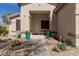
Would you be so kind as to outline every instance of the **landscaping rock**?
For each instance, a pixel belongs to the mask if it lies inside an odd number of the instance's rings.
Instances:
[[[3,42],[0,46],[0,49],[2,49],[9,45],[11,43],[6,42],[4,44]]]
[[[16,50],[24,48],[23,45],[19,45],[11,48],[14,50]]]
[[[27,52],[26,53],[24,49],[19,49],[21,50],[17,50],[10,54],[12,56],[24,56],[28,53]]]
[[[0,56],[42,56],[49,55],[48,51],[46,50],[49,48],[45,45],[45,41],[40,40],[36,40],[32,42],[25,42],[27,41],[23,42],[19,42],[18,40],[10,40],[6,39],[8,40],[1,40],[0,43],[3,43],[1,44],[0,45]],[[24,43],[25,43],[25,44],[24,45]]]
[[[55,47],[51,50],[56,52],[60,52],[62,51],[58,48]]]
[[[46,46],[40,46],[39,48],[35,48],[29,55],[30,56],[48,56],[49,54],[47,50],[48,47]]]

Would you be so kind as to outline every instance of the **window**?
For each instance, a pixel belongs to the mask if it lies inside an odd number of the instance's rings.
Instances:
[[[16,31],[20,30],[20,20],[16,20]]]
[[[49,29],[49,21],[47,20],[45,21],[41,21],[41,29]]]

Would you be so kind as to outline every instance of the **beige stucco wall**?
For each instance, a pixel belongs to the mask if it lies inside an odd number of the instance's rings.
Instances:
[[[75,15],[75,4],[73,3],[69,4],[64,4],[57,14],[57,28],[58,34],[62,36],[62,39],[69,39],[73,44],[74,46],[76,44],[75,33],[76,35],[75,30],[75,18],[76,20]],[[67,35],[70,33],[72,35]]]
[[[41,11],[41,12],[45,11],[49,11],[50,13],[49,17],[50,15],[50,30],[52,30],[52,26],[51,23],[52,19],[52,15],[53,11],[56,6],[57,5],[52,5],[45,3],[40,3],[42,4],[36,3],[30,3],[32,4],[28,4],[24,6],[21,6],[21,15],[20,13],[21,17],[21,31],[29,31],[30,29],[30,25],[31,27],[30,23],[31,19],[30,21],[30,12],[37,12]]]
[[[20,17],[18,17],[10,20],[9,29],[9,35],[15,35],[16,33],[16,20],[19,20],[17,19],[21,20]]]

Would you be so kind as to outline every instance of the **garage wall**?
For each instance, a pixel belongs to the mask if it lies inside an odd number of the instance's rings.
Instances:
[[[57,30],[59,35],[61,35],[63,40],[67,39],[65,40],[69,39],[73,44],[74,46],[76,42],[75,37],[75,18],[76,20],[75,15],[75,4],[73,3],[69,3],[71,4],[64,4],[57,14]]]

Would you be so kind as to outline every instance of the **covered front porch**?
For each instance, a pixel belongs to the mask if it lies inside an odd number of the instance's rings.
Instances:
[[[51,24],[53,23],[51,23],[52,21],[52,12],[48,11],[29,11],[29,21],[30,19],[29,25],[30,25],[29,29],[32,33],[33,34],[43,34],[47,31],[49,30],[53,31],[53,28],[51,28],[55,26]]]

